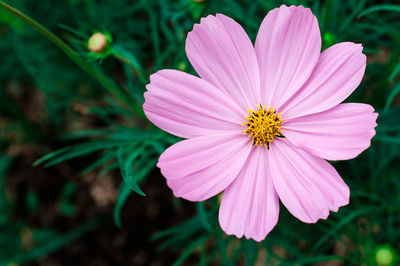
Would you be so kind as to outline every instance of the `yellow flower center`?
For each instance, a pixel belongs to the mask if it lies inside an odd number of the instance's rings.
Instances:
[[[248,109],[249,116],[246,116],[247,123],[245,122],[241,125],[245,125],[248,127],[242,132],[249,134],[249,136],[253,138],[253,145],[260,146],[264,145],[268,148],[269,143],[273,142],[275,136],[282,136],[281,133],[282,132],[280,124],[284,121],[280,116],[280,113],[276,112],[275,108],[271,107],[267,109],[260,104],[258,107],[258,110],[255,111]]]

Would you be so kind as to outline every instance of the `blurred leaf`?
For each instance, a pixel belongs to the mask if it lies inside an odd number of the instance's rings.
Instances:
[[[390,82],[392,82],[396,76],[400,71],[400,62],[399,62],[394,69],[390,76],[388,80]]]
[[[400,139],[399,137],[383,136],[379,136],[379,135],[375,137],[375,140],[378,140],[384,142],[395,144],[400,144]]]
[[[385,107],[385,111],[389,110],[389,108],[391,104],[394,99],[400,92],[400,83],[398,83],[391,91],[388,98],[387,99]]]
[[[22,251],[18,254],[15,254],[13,258],[8,260],[7,264],[16,263],[25,263],[39,258],[49,254],[53,252],[74,241],[84,234],[92,230],[100,224],[100,219],[95,219],[84,224],[74,229],[63,235],[54,237],[55,238],[49,239],[47,243],[40,246],[34,248],[30,250]]]
[[[38,196],[36,192],[31,190],[27,193],[25,200],[29,210],[31,213],[35,213],[39,211],[40,207],[40,204]]]
[[[202,247],[207,239],[206,237],[202,237],[188,244],[187,248],[185,248],[183,252],[179,257],[173,264],[173,266],[178,266],[182,264],[195,250],[195,249],[200,248]]]
[[[326,262],[338,260],[340,261],[344,261],[345,259],[345,258],[341,256],[332,255],[330,256],[314,256],[307,258],[303,258],[298,260],[292,261],[289,262],[291,263],[282,263],[282,265],[305,265],[317,263],[322,262]]]
[[[59,210],[62,215],[69,217],[75,216],[75,215],[77,212],[77,210],[75,206],[67,202],[61,202],[61,204],[59,206]]]
[[[114,209],[114,221],[117,227],[121,229],[122,225],[120,218],[120,214],[125,202],[128,198],[132,191],[131,189],[127,184],[123,183],[120,188],[117,199]]]
[[[6,196],[4,183],[5,177],[6,179],[7,172],[11,166],[12,162],[12,158],[4,156],[0,151],[0,211],[1,209],[0,216],[0,228],[3,226],[7,226],[10,221],[11,221],[10,204]]]
[[[62,201],[67,201],[75,194],[76,190],[76,185],[72,182],[67,182],[63,187],[61,192],[60,197]]]
[[[371,7],[367,9],[366,9],[359,14],[358,17],[359,18],[366,15],[370,14],[374,12],[381,11],[389,11],[400,12],[400,5],[388,4],[384,4],[382,5],[378,5]]]
[[[5,156],[1,153],[0,154],[0,184],[4,184],[2,183],[12,162],[12,158]]]
[[[211,232],[211,225],[208,219],[206,212],[205,207],[203,202],[199,202],[196,204],[198,213],[201,221],[205,229],[209,232]]]
[[[143,75],[143,71],[139,62],[138,61],[131,52],[128,51],[120,45],[115,44],[112,48],[113,48],[113,54],[123,62],[129,64],[132,68],[134,70],[140,75],[142,76]]]
[[[145,196],[144,192],[140,189],[136,182],[133,175],[131,175],[132,161],[140,154],[141,150],[137,149],[135,153],[127,160],[127,163],[124,161],[122,153],[123,153],[123,146],[118,147],[117,155],[122,177],[124,181],[127,186],[138,194],[142,196]]]
[[[369,207],[365,208],[356,210],[350,214],[345,217],[341,219],[337,225],[328,230],[325,234],[322,235],[319,239],[314,245],[312,249],[313,253],[314,252],[319,249],[322,244],[339,229],[348,223],[350,223],[352,220],[361,215],[379,210],[379,208],[375,207]]]

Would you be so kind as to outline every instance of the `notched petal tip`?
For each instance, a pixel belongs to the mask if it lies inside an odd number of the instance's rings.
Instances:
[[[351,42],[341,42],[329,47],[321,53],[317,64],[310,77],[296,95],[290,99],[284,104],[282,112],[285,113],[286,119],[290,119],[320,112],[333,108],[345,100],[360,84],[365,72],[367,59],[366,55],[362,53],[363,49],[362,45]]]
[[[192,33],[198,31],[200,26],[204,26],[202,25],[209,23],[210,21],[214,21],[218,16],[226,16],[220,13],[216,13],[215,15],[211,14],[208,15],[208,16],[200,18],[200,19],[199,23],[194,23],[193,26],[192,30],[188,32],[186,40],[186,43],[190,35],[194,34]]]
[[[228,19],[233,20],[233,19],[221,13],[216,13],[215,17],[218,19]]]
[[[339,207],[347,205],[349,201],[350,190],[334,168],[326,161],[292,145],[288,140],[282,140],[275,143],[270,149],[271,154],[269,165],[275,188],[281,201],[293,216],[306,223],[314,223],[321,219],[326,219],[329,215],[331,211],[337,211]]]
[[[173,69],[161,69],[151,74],[149,80],[150,78],[150,82],[145,86],[147,91],[151,90],[150,89],[154,84],[156,82],[162,78],[164,77],[168,77],[170,75],[179,75],[179,73],[180,71]]]
[[[259,88],[259,72],[257,59],[252,42],[240,24],[228,17],[222,14],[216,14],[201,19],[199,24],[195,24],[192,31],[187,34],[185,51],[189,60],[193,67],[201,78],[211,83],[219,90],[225,94],[238,104],[242,109],[254,105],[258,102]]]
[[[279,107],[295,94],[307,80],[311,74],[318,60],[321,50],[321,35],[317,19],[310,9],[299,6],[283,6],[270,11],[263,20],[256,38],[255,48],[259,62],[261,85],[261,96],[264,103]]]
[[[261,242],[261,241],[265,240],[268,235],[276,225],[277,223],[277,219],[275,223],[275,224],[272,225],[270,229],[263,233],[257,233],[243,232],[242,230],[238,229],[233,229],[229,227],[225,226],[225,225],[221,220],[219,217],[219,223],[221,228],[224,232],[227,235],[234,236],[239,239],[244,237],[248,240],[252,239],[253,240],[257,242]]]
[[[308,224],[314,224],[321,220],[327,220],[332,212],[338,212],[341,207],[345,207],[349,204],[350,192],[349,188],[346,185],[347,189],[346,191],[341,191],[346,195],[340,199],[335,199],[336,203],[323,210],[320,210],[319,216],[314,214],[314,216],[308,215],[307,217],[303,216],[295,217],[297,218],[301,221]]]
[[[275,226],[278,220],[279,214],[279,201],[272,182],[272,179],[269,174],[267,164],[267,153],[264,148],[260,147],[253,149],[241,171],[233,183],[225,190],[221,203],[219,213],[219,223],[224,232],[229,235],[234,235],[239,238],[244,237],[258,241],[262,241]]]
[[[288,10],[292,13],[300,13],[305,12],[310,14],[311,15],[317,20],[311,9],[307,7],[305,7],[301,5],[290,5],[289,7],[284,4],[283,4],[278,8],[275,9],[284,9]]]
[[[288,120],[284,125],[285,136],[296,146],[316,156],[329,160],[348,160],[356,157],[370,146],[372,137],[376,134],[374,129],[377,125],[376,121],[378,114],[374,112],[374,108],[368,104],[354,103],[344,103],[336,106],[326,111]]]
[[[212,19],[213,21],[216,17],[216,15],[210,14],[206,17],[202,17],[200,20],[200,23],[195,25],[198,25],[204,23],[205,23],[209,20]]]
[[[339,49],[343,49],[343,51],[346,51],[347,49],[347,53],[354,54],[359,53],[357,52],[362,53],[364,47],[363,46],[361,43],[357,43],[346,41],[348,42],[342,42],[334,44],[334,46],[338,47]],[[330,47],[326,48],[329,49]]]
[[[303,11],[306,10],[311,12],[311,9],[309,8],[307,8],[301,5],[291,5],[288,7],[290,11],[295,12]]]
[[[301,221],[308,224],[312,224],[316,223],[321,220],[327,220],[332,211],[333,212],[338,212],[340,208],[347,206],[349,204],[350,192],[349,192],[346,200],[344,199],[342,203],[339,203],[331,208],[332,209],[326,209],[319,214],[319,216],[313,216],[315,217],[310,216],[306,217],[302,216],[296,217],[297,218]]]
[[[312,15],[314,16],[311,9],[309,8],[307,8],[301,5],[293,5],[287,6],[286,4],[282,4],[282,5],[276,8],[270,10],[268,13],[272,11],[280,11],[284,10],[289,11],[292,13],[301,12],[308,12]]]
[[[234,236],[239,239],[244,237],[248,240],[252,239],[253,240],[257,242],[261,242],[261,241],[265,240],[268,235],[276,225],[277,224],[277,220],[276,222],[269,230],[263,233],[254,233],[244,232],[240,230],[230,228],[225,226],[224,223],[219,220],[219,223],[221,228],[227,236],[228,235]]]

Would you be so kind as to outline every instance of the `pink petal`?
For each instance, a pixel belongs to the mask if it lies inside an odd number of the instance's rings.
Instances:
[[[222,131],[233,131],[240,132],[244,129],[241,125],[246,114],[232,101],[219,91],[211,84],[197,77],[175,70],[162,70],[150,76],[151,83],[146,86],[148,91],[144,94],[145,98],[145,102],[143,106],[145,113],[149,120],[160,128],[174,135],[185,138],[190,138],[198,136],[212,134]]]
[[[270,148],[269,165],[274,186],[282,203],[286,206],[290,213],[302,221],[308,223],[315,223],[319,218],[326,219],[330,210],[335,211],[340,207],[348,204],[350,191],[334,168],[326,161],[322,159],[293,146],[290,142],[285,139],[280,139],[273,142]]]
[[[355,157],[370,146],[371,139],[375,134],[376,120],[378,115],[370,105],[354,103],[345,103],[323,112],[288,120],[284,125],[283,130],[283,134],[296,146],[317,156],[330,160],[347,160]]]
[[[234,134],[223,134],[199,137],[182,141],[175,144],[168,148],[160,157],[157,165],[166,179],[168,186],[173,190],[175,197],[180,197],[192,201],[201,201],[209,198],[219,193],[227,187],[237,176],[244,164],[252,148],[251,139],[239,132]]]
[[[221,227],[226,233],[235,235],[240,239],[244,234],[247,239],[251,238],[257,241],[263,240],[276,224],[278,220],[279,212],[279,201],[273,185],[271,177],[268,172],[267,150],[263,147],[254,147],[251,152],[247,161],[235,181],[225,190],[221,204],[219,214],[219,220]]]
[[[366,57],[362,52],[362,45],[349,42],[344,42],[332,46],[324,51],[321,55],[317,64],[311,76],[301,90],[280,109],[286,119],[324,111],[330,109],[343,101],[357,88],[361,81],[364,74],[366,63]]]
[[[303,85],[311,74],[320,55],[321,43],[321,37],[317,19],[312,13],[310,9],[299,6],[294,6],[288,7],[284,5],[269,12],[261,24],[256,40],[255,47],[260,69],[261,96],[264,104],[271,106],[279,107]]]
[[[216,17],[210,15],[206,18],[201,18],[201,23],[195,25],[192,32],[188,33],[186,41],[186,52],[189,60],[201,78],[206,80],[213,84],[227,95],[229,95],[245,110],[250,107],[254,107],[259,103],[259,73],[257,60],[253,46],[249,38],[246,33],[240,25],[232,19],[221,14],[217,14]]]

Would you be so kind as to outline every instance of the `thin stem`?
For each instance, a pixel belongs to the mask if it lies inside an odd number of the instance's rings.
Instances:
[[[0,7],[2,7],[14,15],[25,21],[41,33],[46,37],[58,47],[72,60],[83,70],[90,75],[106,88],[109,92],[132,109],[136,111],[140,115],[144,111],[138,110],[137,106],[134,106],[127,96],[114,82],[114,81],[104,76],[98,71],[96,70],[86,62],[73,50],[59,38],[44,27],[29,17],[18,10],[10,6],[3,1],[0,1]]]
[[[154,50],[155,58],[160,58],[161,54],[160,46],[160,42],[158,34],[158,30],[157,19],[149,3],[149,1],[145,1],[145,8],[149,16],[150,20],[151,30],[151,34],[153,42],[153,46]],[[160,67],[156,65],[154,69],[158,69]]]
[[[140,77],[142,77],[143,76],[140,70],[139,70],[131,63],[129,59],[126,58],[120,54],[116,52],[111,53],[114,55],[116,59],[117,59],[123,63],[128,64],[131,69],[134,72]]]

